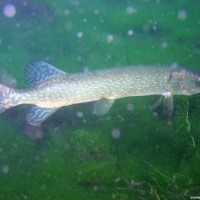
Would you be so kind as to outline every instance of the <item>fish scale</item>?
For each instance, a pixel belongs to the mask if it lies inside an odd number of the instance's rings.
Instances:
[[[162,66],[157,65],[153,66],[145,66],[141,65],[137,66],[120,67],[116,67],[80,73],[67,73],[44,61],[36,60],[27,64],[24,71],[26,81],[28,82],[31,88],[27,90],[17,90],[0,85],[0,111],[3,111],[11,107],[21,104],[34,104],[26,116],[28,122],[33,125],[41,124],[44,121],[62,106],[67,106],[80,103],[96,101],[93,112],[97,115],[103,115],[110,109],[116,99],[132,96],[162,95],[170,99],[170,101],[165,102],[172,102],[171,97],[173,95],[192,95],[200,92],[199,74],[189,70],[180,67]]]

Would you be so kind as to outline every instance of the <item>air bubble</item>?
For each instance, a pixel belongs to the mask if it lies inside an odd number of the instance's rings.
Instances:
[[[178,16],[177,16],[179,20],[183,21],[184,20],[185,20],[187,16],[187,12],[185,10],[181,10],[178,12]]]
[[[4,165],[1,167],[2,171],[3,174],[7,174],[9,171],[9,166],[8,165]]]
[[[134,7],[130,6],[129,5],[126,9],[127,14],[130,14],[137,13],[137,11]]]
[[[162,42],[161,47],[163,48],[167,48],[168,46],[167,42]]]
[[[131,36],[134,34],[134,31],[130,29],[130,31],[129,29],[127,33],[130,37]]]
[[[10,18],[15,16],[16,14],[16,9],[14,5],[12,4],[8,4],[4,6],[3,11],[4,16],[9,17]]]
[[[109,43],[113,42],[114,37],[112,36],[114,35],[109,34],[107,37],[107,42]]]
[[[111,133],[113,139],[119,140],[118,139],[120,138],[121,134],[120,129],[118,128],[114,128]]]
[[[129,103],[126,105],[126,109],[130,111],[132,111],[134,108],[133,104]]]
[[[77,35],[78,38],[82,38],[84,34],[83,32],[78,32]]]
[[[79,118],[83,118],[84,115],[83,112],[79,111],[76,113],[76,116]]]

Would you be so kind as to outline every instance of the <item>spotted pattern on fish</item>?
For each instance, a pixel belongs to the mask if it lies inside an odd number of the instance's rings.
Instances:
[[[38,61],[40,60],[28,63],[25,68],[25,78],[32,87],[30,90],[16,90],[0,85],[0,111],[3,111],[8,108],[20,104],[34,104],[27,115],[27,119],[29,123],[34,125],[42,123],[45,120],[58,109],[63,106],[87,102],[96,101],[94,108],[94,113],[98,115],[103,115],[110,109],[116,99],[131,96],[162,95],[168,94],[170,95],[192,95],[200,92],[200,78],[199,74],[179,67],[174,68],[170,66],[141,66],[117,67],[81,73],[66,73],[50,64],[44,61]]]

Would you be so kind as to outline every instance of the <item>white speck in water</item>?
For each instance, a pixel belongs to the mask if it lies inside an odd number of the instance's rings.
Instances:
[[[182,21],[185,20],[187,16],[187,12],[184,10],[179,10],[178,13],[177,18],[178,16],[178,19]]]
[[[167,123],[168,126],[170,126],[174,123],[170,120],[168,120]]]
[[[83,32],[78,32],[77,35],[78,38],[82,38],[84,34]]]
[[[124,118],[120,115],[118,115],[118,118],[122,121],[124,121]]]
[[[16,27],[19,28],[21,27],[21,24],[20,23],[16,23]]]
[[[112,194],[112,199],[116,199],[117,197],[117,195],[113,193]]]
[[[153,27],[152,27],[155,32],[157,29],[157,25],[153,25]]]
[[[79,171],[78,174],[80,177],[82,175],[82,171]]]
[[[127,33],[130,37],[131,36],[134,34],[134,31],[130,29],[130,31],[129,29]]]
[[[99,10],[97,9],[95,9],[94,12],[94,14],[98,15],[99,14]]]
[[[69,21],[65,24],[65,28],[70,31],[71,30],[73,29],[73,24]]]
[[[129,5],[126,9],[127,14],[130,14],[137,13],[137,11],[134,7],[130,6]]]
[[[98,29],[96,28],[98,27],[94,26],[92,28],[94,31]]]
[[[81,56],[78,56],[77,59],[78,62],[82,62],[83,60]]]
[[[9,171],[9,166],[8,165],[4,165],[1,167],[2,171],[3,174],[7,174]]]
[[[25,194],[21,193],[22,199],[28,199],[28,198]]]
[[[114,37],[112,36],[114,35],[109,34],[107,37],[107,42],[109,43],[113,42]]]
[[[69,16],[71,13],[71,11],[67,9],[64,10],[64,15]]]
[[[126,109],[130,111],[132,111],[134,108],[133,104],[129,103],[126,105]]]
[[[121,134],[120,129],[118,128],[114,128],[111,133],[113,139],[119,140],[118,139],[120,138]]]
[[[77,113],[76,111],[76,116],[79,118],[83,118],[84,115],[83,112],[79,111]]]
[[[14,5],[12,4],[6,4],[3,9],[3,12],[4,16],[9,17],[10,18],[15,16],[16,14],[16,9]]]
[[[166,42],[162,42],[161,45],[162,48],[167,48],[168,47],[168,43]]]
[[[154,117],[158,117],[158,112],[154,112],[152,113]]]
[[[98,191],[98,186],[96,185],[93,186],[93,191],[96,192]]]
[[[85,19],[84,17],[83,22],[86,23],[87,21],[86,17]]]
[[[104,23],[104,20],[102,19],[100,19],[100,23]]]
[[[110,60],[112,57],[109,53],[106,57],[106,60]]]

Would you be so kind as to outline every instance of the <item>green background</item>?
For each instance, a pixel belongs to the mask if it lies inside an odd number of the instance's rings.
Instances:
[[[13,200],[34,199],[71,199],[114,199],[118,200],[139,199],[188,199],[192,196],[200,196],[200,97],[198,94],[190,97],[179,96],[174,97],[175,110],[173,116],[168,120],[164,117],[162,106],[157,113],[152,113],[149,108],[159,97],[155,96],[126,98],[116,101],[109,113],[101,117],[92,116],[92,104],[83,104],[62,108],[43,124],[40,130],[43,135],[43,139],[31,139],[25,135],[26,127],[25,117],[28,106],[21,106],[11,109],[0,115],[0,199]],[[79,72],[86,68],[95,69],[139,64],[148,65],[158,64],[168,65],[174,63],[194,69],[200,69],[200,0],[194,0],[61,0],[57,1],[39,0],[16,0],[11,1],[0,0],[0,68],[17,81],[17,88],[27,88],[23,75],[24,65],[32,59],[43,59],[65,71],[72,72]],[[3,14],[3,9],[10,2],[16,7],[16,16],[9,18]],[[120,130],[120,138],[115,140],[112,136],[112,130]],[[76,112],[83,112],[83,118],[78,118]],[[127,110],[127,104],[133,105],[134,110]]]

